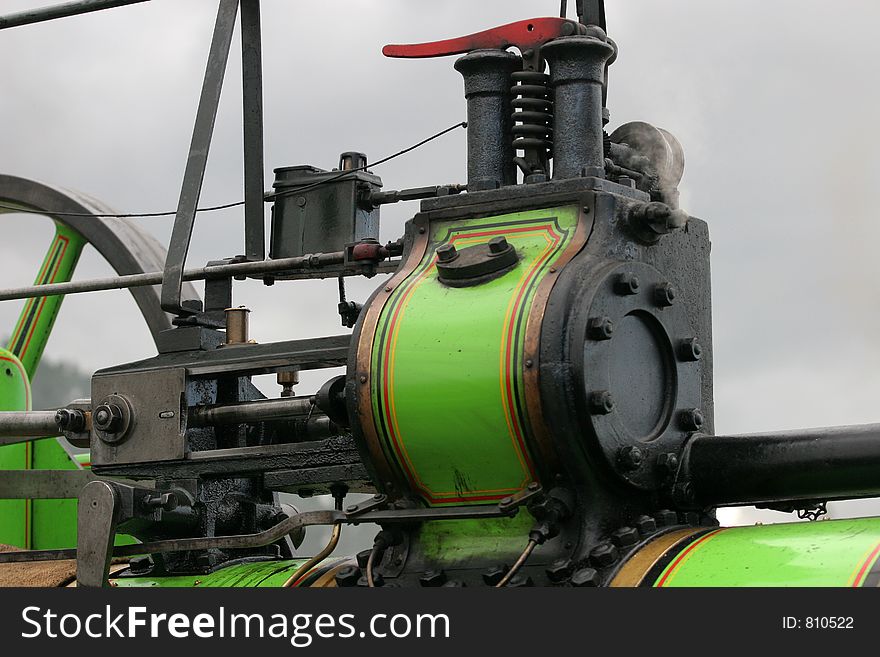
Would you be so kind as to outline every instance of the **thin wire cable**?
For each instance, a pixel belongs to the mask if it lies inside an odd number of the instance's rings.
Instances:
[[[281,587],[286,588],[291,587],[307,575],[322,561],[334,551],[339,541],[341,533],[341,524],[336,523],[333,527],[330,540],[326,546],[317,554],[311,558],[291,574],[291,575]]]
[[[534,539],[530,539],[528,544],[515,563],[496,586],[496,588],[504,588],[523,565],[537,545],[537,543]]]
[[[292,188],[283,192],[265,196],[264,200],[270,200],[292,194],[297,194],[333,182],[356,172],[365,170],[385,163],[410,152],[458,128],[467,128],[467,122],[460,122],[433,135],[411,146],[379,160],[358,168],[342,171],[337,175],[324,180]],[[29,210],[6,204],[0,203],[0,209],[19,213],[71,217],[116,218],[151,218],[173,216],[177,214],[177,210],[171,211],[144,213],[98,214],[88,213],[60,212],[45,210]],[[246,203],[242,200],[235,202],[201,208],[196,209],[196,213],[212,212],[242,206]]]

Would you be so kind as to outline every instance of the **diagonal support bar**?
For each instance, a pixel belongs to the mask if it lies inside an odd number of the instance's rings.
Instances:
[[[262,261],[265,257],[263,118],[262,54],[261,33],[260,0],[241,0],[241,34],[242,56],[243,112],[245,228],[245,254],[248,261]]]
[[[165,264],[161,297],[161,307],[167,312],[177,315],[194,314],[198,309],[184,309],[181,296],[184,268],[190,244],[218,108],[240,0],[220,0],[219,6],[194,128],[174,225]]]
[[[0,17],[0,29],[22,26],[62,18],[149,1],[150,0],[79,0],[58,5],[28,10]]]

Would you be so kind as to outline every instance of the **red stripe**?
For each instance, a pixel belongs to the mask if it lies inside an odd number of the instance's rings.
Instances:
[[[23,357],[27,352],[28,347],[33,336],[35,329],[38,324],[40,316],[44,308],[45,303],[48,297],[41,297],[38,310],[31,324],[28,336],[25,343],[22,348],[19,357]],[[64,244],[53,269],[50,276],[47,281],[49,283],[53,282],[62,262],[69,243],[69,239],[61,235],[57,235],[57,239],[62,241]]]
[[[677,568],[683,560],[689,554],[698,546],[702,543],[718,533],[722,529],[718,529],[710,532],[691,544],[683,551],[676,558],[661,579],[656,583],[655,587],[662,587],[670,576]]]
[[[880,555],[880,545],[879,543],[869,555],[858,572],[852,585],[852,587],[860,587],[866,572],[873,564],[877,559],[879,553]]]

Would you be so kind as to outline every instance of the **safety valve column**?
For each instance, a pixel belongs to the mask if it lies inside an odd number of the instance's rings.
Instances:
[[[517,183],[511,133],[512,122],[511,89],[511,73],[521,67],[519,58],[513,54],[502,50],[476,50],[457,60],[454,67],[463,75],[467,103],[468,125],[468,188],[471,192],[496,188]]]
[[[606,63],[614,53],[614,48],[608,41],[605,33],[600,27],[588,26],[586,35],[565,37],[551,41],[543,49],[543,55],[549,63],[555,106],[553,159],[553,179],[565,179],[586,176],[604,177],[603,117],[603,87]]]

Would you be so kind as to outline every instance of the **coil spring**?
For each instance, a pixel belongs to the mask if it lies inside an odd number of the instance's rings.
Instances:
[[[552,155],[553,135],[553,103],[551,99],[548,75],[542,72],[530,71],[520,71],[512,73],[512,78],[515,83],[511,90],[513,97],[512,105],[514,109],[513,118],[514,124],[512,131],[514,138],[513,145],[515,149],[525,151],[527,160],[530,164],[538,166],[546,171],[548,158]]]

